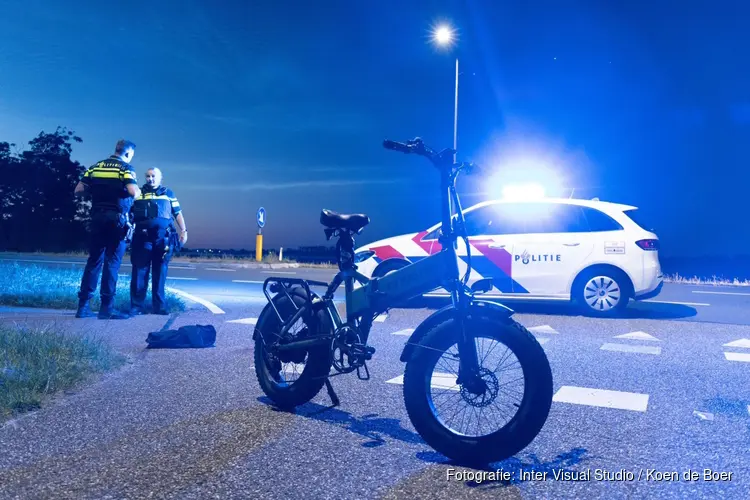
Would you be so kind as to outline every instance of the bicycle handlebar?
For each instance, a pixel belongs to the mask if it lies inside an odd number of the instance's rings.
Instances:
[[[426,157],[438,168],[447,166],[454,167],[458,170],[463,170],[469,175],[481,173],[481,169],[476,164],[463,162],[459,164],[454,164],[452,158],[456,151],[452,149],[446,149],[437,154],[430,148],[425,145],[421,138],[418,137],[413,140],[408,141],[404,143],[388,140],[383,140],[383,147],[390,150],[401,152],[405,154],[418,154]]]

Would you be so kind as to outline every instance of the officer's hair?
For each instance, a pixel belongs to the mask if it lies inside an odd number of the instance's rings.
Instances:
[[[117,142],[115,150],[115,154],[121,155],[122,154],[129,149],[136,150],[136,145],[132,142],[125,139],[121,139]]]

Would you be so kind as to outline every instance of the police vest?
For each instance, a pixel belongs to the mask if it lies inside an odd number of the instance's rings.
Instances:
[[[132,167],[115,156],[112,156],[106,160],[100,161],[85,172],[80,182],[87,185],[91,194],[93,210],[111,210],[126,214],[134,201],[127,190],[127,184],[137,184],[136,174]]]
[[[149,221],[157,219],[163,219],[170,222],[172,216],[172,202],[167,192],[167,189],[161,186],[154,191],[148,189],[145,185],[141,195],[135,201],[133,205],[133,217],[135,223]]]

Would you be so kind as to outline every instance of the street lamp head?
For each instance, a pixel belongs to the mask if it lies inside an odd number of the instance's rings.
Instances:
[[[433,38],[436,43],[441,46],[446,46],[451,44],[454,40],[455,36],[453,30],[449,26],[445,25],[441,25],[436,28],[433,32]]]

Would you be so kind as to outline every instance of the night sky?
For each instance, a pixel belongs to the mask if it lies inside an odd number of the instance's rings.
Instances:
[[[684,256],[749,253],[748,202],[750,123],[750,62],[746,32],[750,8],[739,2],[614,2],[380,1],[282,1],[210,2],[164,0],[104,6],[102,2],[3,2],[0,22],[0,141],[23,143],[60,125],[75,131],[85,142],[75,145],[74,158],[87,166],[110,154],[118,137],[128,137],[139,146],[133,163],[142,185],[147,167],[158,166],[183,207],[190,234],[189,247],[254,248],[256,209],[266,207],[265,247],[327,244],[318,220],[321,208],[367,213],[373,220],[357,243],[426,228],[438,221],[437,177],[427,162],[383,150],[382,139],[404,140],[418,135],[436,147],[451,147],[453,132],[454,57],[460,58],[459,156],[481,163],[493,177],[492,182],[466,178],[461,185],[464,207],[498,195],[502,182],[557,179],[548,193],[598,198],[640,206],[662,237],[663,254]],[[430,44],[430,28],[449,20],[461,37],[451,52]]]

